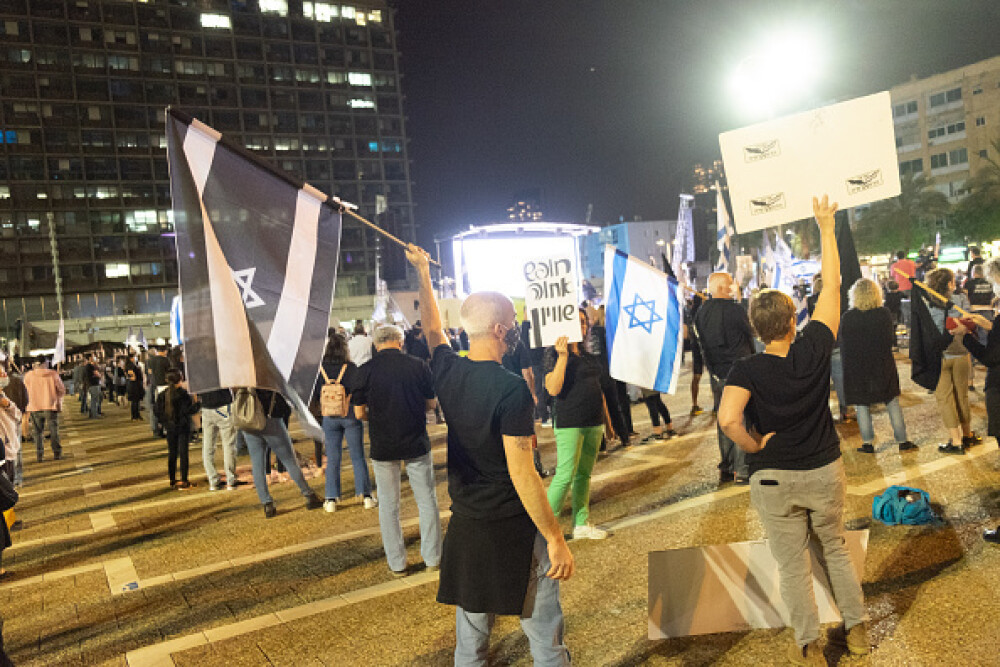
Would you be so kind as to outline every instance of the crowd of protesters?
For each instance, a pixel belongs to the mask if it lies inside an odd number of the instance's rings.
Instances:
[[[495,293],[475,293],[462,306],[462,328],[443,329],[430,283],[426,254],[411,245],[407,253],[421,280],[421,320],[409,328],[386,323],[371,330],[360,320],[349,330],[331,329],[308,409],[324,435],[315,441],[315,465],[326,466],[322,496],[311,488],[288,431],[293,401],[277,392],[258,388],[251,393],[264,412],[260,426],[238,428],[236,405],[243,389],[225,388],[193,395],[185,382],[183,348],[132,349],[109,357],[94,351],[56,371],[40,357],[28,369],[5,359],[0,371],[0,437],[4,443],[2,469],[16,489],[24,482],[21,442],[34,439],[37,463],[44,460],[47,437],[54,461],[63,457],[58,417],[68,392],[78,397],[81,415],[99,421],[113,404],[166,440],[167,475],[172,489],[191,489],[189,447],[200,438],[208,490],[237,489],[237,455],[246,448],[256,493],[267,519],[279,513],[267,486],[272,463],[298,486],[308,509],[377,508],[384,551],[394,577],[410,573],[399,513],[403,470],[418,507],[423,568],[442,571],[438,600],[456,606],[456,664],[475,664],[485,659],[494,614],[519,614],[537,663],[566,664],[558,583],[572,576],[575,565],[558,520],[569,495],[574,539],[606,539],[610,534],[590,521],[590,479],[602,450],[670,439],[679,433],[659,392],[641,386],[636,393],[648,410],[651,428],[641,440],[632,418],[633,393],[609,372],[604,308],[584,303],[579,311],[581,343],[561,339],[545,350],[530,347],[530,323],[517,321],[510,299]],[[779,567],[782,596],[790,611],[795,640],[788,657],[794,664],[820,664],[818,620],[804,535],[816,539],[844,624],[838,637],[853,654],[868,651],[861,587],[844,548],[843,513],[846,483],[836,423],[857,420],[863,456],[877,453],[871,407],[884,404],[900,455],[917,450],[906,429],[896,355],[914,317],[927,319],[919,344],[927,354],[921,363],[948,438],[937,449],[958,455],[983,442],[972,428],[973,361],[987,368],[984,391],[989,435],[1000,440],[1000,338],[993,327],[994,295],[1000,293],[1000,256],[985,261],[976,249],[965,272],[936,267],[926,252],[914,263],[902,251],[881,283],[864,277],[849,287],[849,307],[841,313],[839,258],[833,232],[836,204],[814,202],[822,243],[822,272],[813,279],[809,323],[802,328],[792,298],[774,289],[758,289],[745,301],[729,273],[711,274],[705,295],[693,294],[685,312],[685,349],[691,354],[691,418],[701,416],[700,381],[707,368],[717,423],[719,484],[748,485]],[[428,421],[448,424],[448,484],[453,516],[443,536]],[[542,466],[535,433],[538,426],[553,428],[557,452],[551,471]],[[341,468],[345,443],[353,472],[354,499],[341,488]],[[831,379],[838,397],[839,421],[830,410]],[[11,539],[5,523],[1,521],[0,555]],[[998,530],[987,530],[983,539],[998,544]],[[216,452],[222,448],[223,474],[216,467]]]

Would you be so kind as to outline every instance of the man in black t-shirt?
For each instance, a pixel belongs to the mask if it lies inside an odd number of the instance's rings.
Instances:
[[[846,477],[829,403],[830,363],[840,319],[840,262],[834,230],[836,206],[825,197],[821,203],[814,198],[813,207],[821,234],[823,284],[812,319],[796,340],[796,309],[790,297],[776,290],[761,290],[751,301],[750,316],[755,331],[765,344],[765,351],[733,363],[717,416],[722,429],[749,455],[751,498],[767,534],[769,548],[778,565],[781,594],[789,613],[796,643],[787,650],[790,663],[801,665],[826,665],[818,643],[820,629],[819,616],[813,592],[809,543],[815,540],[823,551],[819,561],[826,573],[845,624],[834,636],[854,654],[863,655],[869,651],[862,591],[846,547],[843,523]]]
[[[444,540],[438,601],[456,606],[456,664],[486,664],[494,615],[519,615],[536,665],[569,665],[569,654],[563,642],[563,618],[559,596],[559,581],[571,577],[575,564],[557,521],[548,505],[545,490],[532,462],[533,402],[526,383],[499,365],[505,350],[519,340],[514,308],[509,299],[497,293],[475,293],[462,304],[462,323],[470,338],[469,356],[455,355],[442,331],[440,315],[431,283],[427,252],[410,244],[406,255],[419,274],[421,319],[433,353],[431,363],[435,386],[448,426],[448,482],[453,514]]]
[[[400,500],[401,469],[404,464],[420,517],[421,554],[428,569],[437,569],[441,559],[441,523],[435,488],[433,460],[426,425],[426,410],[435,408],[431,374],[427,364],[403,352],[403,333],[397,326],[381,326],[374,333],[375,356],[358,368],[353,382],[351,399],[357,418],[369,420],[370,451],[379,501],[379,520],[384,549],[390,569],[396,577],[407,573],[406,552],[399,512]]]
[[[710,275],[708,282],[711,299],[701,305],[694,317],[697,339],[702,347],[703,361],[709,372],[714,399],[713,411],[718,412],[719,404],[731,366],[736,361],[753,353],[753,334],[746,311],[734,298],[739,294],[731,275],[723,272],[716,272]],[[744,454],[718,426],[717,437],[720,454],[720,482],[746,483],[749,477]]]

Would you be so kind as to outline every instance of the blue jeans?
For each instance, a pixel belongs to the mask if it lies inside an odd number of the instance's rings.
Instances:
[[[530,651],[535,665],[549,667],[571,665],[569,652],[564,642],[564,625],[560,599],[560,582],[544,576],[551,566],[547,551],[547,544],[541,534],[537,534],[533,550],[532,566],[524,608],[520,620],[522,628],[529,641]],[[490,634],[495,620],[495,614],[467,612],[460,607],[456,607],[456,644],[454,664],[458,666],[487,664]]]
[[[60,457],[62,451],[58,425],[59,413],[53,410],[42,410],[29,413],[34,432],[34,438],[36,449],[37,459],[42,460],[44,453],[44,428],[47,422],[51,437],[51,447],[55,457]]]
[[[838,407],[842,415],[846,412],[847,408],[844,397],[844,383],[843,366],[840,348],[834,347],[831,357],[831,375],[838,403]]]
[[[723,473],[731,473],[740,478],[747,478],[749,475],[745,452],[728,437],[717,423],[717,437],[720,454],[719,470]],[[715,374],[710,374],[710,382],[713,393],[714,405],[713,409],[717,413],[725,384],[725,380],[716,380]]]
[[[405,463],[408,478],[418,508],[421,540],[421,555],[426,566],[439,566],[441,558],[442,535],[438,504],[435,489],[432,454],[429,452],[423,456],[408,460],[372,461],[379,500],[378,506],[380,530],[389,567],[396,572],[404,571],[407,565],[405,547],[400,519],[401,464]]]
[[[342,443],[345,436],[353,467],[355,494],[362,496],[371,496],[372,488],[363,445],[363,423],[353,416],[341,418],[328,416],[322,418],[325,446],[325,454],[327,458],[325,490],[325,499],[338,501],[341,497],[341,477]]]
[[[268,490],[265,468],[268,447],[276,455],[300,490],[303,496],[307,498],[314,493],[304,479],[292,447],[292,443],[282,418],[270,417],[265,428],[261,433],[243,432],[250,456],[255,487],[260,503],[265,504],[274,501]]]
[[[97,418],[101,413],[101,404],[103,397],[103,389],[98,385],[93,385],[88,389],[89,393],[89,400],[90,418]]]
[[[896,442],[901,443],[908,441],[906,428],[898,396],[886,403],[887,410]],[[863,443],[874,443],[874,438],[873,424],[869,405],[856,406],[858,424]]]

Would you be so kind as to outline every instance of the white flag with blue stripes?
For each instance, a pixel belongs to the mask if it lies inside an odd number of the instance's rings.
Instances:
[[[734,232],[729,214],[722,194],[720,185],[716,181],[717,201],[717,248],[719,252],[719,260],[714,271],[730,273],[732,239]]]
[[[668,393],[675,393],[683,349],[683,301],[680,287],[676,281],[653,267],[610,246],[605,246],[606,330],[611,377],[641,387]]]

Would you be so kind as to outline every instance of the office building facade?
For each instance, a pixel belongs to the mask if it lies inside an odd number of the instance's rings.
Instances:
[[[415,237],[398,53],[392,11],[380,0],[333,4],[287,0],[0,0],[0,277],[1,325],[17,318],[51,319],[55,312],[55,286],[49,240],[49,219],[55,225],[67,317],[166,311],[178,284],[165,144],[164,111],[171,104],[210,125],[278,167],[328,193],[359,204],[361,213],[407,241]],[[345,218],[337,296],[375,294],[377,242],[374,233]],[[406,272],[403,254],[382,248],[382,278],[404,282]]]
[[[900,174],[922,174],[954,203],[968,193],[967,181],[984,163],[987,156],[997,160],[1000,156],[992,153],[991,139],[1000,138],[1000,56],[921,79],[914,79],[890,89]]]

